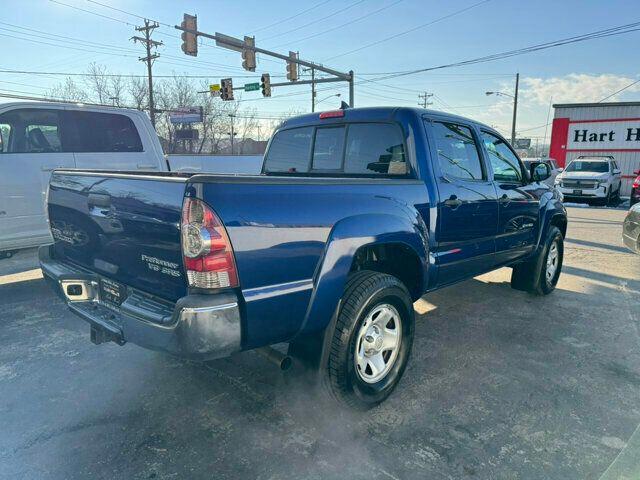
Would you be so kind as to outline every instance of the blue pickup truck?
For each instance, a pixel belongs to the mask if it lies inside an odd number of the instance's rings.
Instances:
[[[384,400],[394,389],[407,365],[414,335],[414,302],[428,292],[504,266],[512,267],[512,287],[543,296],[553,291],[561,271],[567,216],[558,194],[542,181],[550,174],[546,164],[532,164],[528,171],[504,138],[491,128],[468,119],[427,110],[408,108],[360,108],[308,114],[282,122],[268,145],[261,176],[252,176],[59,170],[52,175],[48,196],[48,213],[54,244],[40,249],[41,270],[74,313],[89,322],[92,342],[128,342],[202,361],[287,342],[290,354],[316,367],[337,399],[353,407],[368,408]]]

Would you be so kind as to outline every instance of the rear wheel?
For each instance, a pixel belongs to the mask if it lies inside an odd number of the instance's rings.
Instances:
[[[328,367],[328,382],[331,393],[341,402],[359,409],[368,409],[380,403],[390,395],[402,376],[408,362],[414,335],[414,318],[413,305],[408,290],[397,278],[390,275],[371,271],[360,271],[350,276],[345,290],[332,341]]]
[[[532,260],[514,266],[511,279],[511,284],[512,288],[539,295],[545,295],[550,293],[555,289],[561,272],[563,260],[563,236],[559,229],[555,226],[551,226],[547,234],[543,247],[537,256]]]

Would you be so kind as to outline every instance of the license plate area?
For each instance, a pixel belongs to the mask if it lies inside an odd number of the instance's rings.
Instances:
[[[582,195],[582,190],[580,189],[574,189],[573,192],[574,195]]]
[[[126,286],[118,282],[109,279],[101,278],[99,284],[99,299],[102,304],[108,307],[115,308],[119,308],[122,303],[127,297],[127,291]]]

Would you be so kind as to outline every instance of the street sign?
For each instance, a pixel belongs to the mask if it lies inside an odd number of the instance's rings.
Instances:
[[[245,41],[226,35],[217,32],[215,33],[216,41],[216,46],[242,52],[245,46]]]
[[[203,109],[200,105],[199,107],[183,107],[177,108],[171,111],[169,115],[170,122],[173,124],[190,123],[197,123],[202,122],[203,118]]]
[[[244,91],[248,92],[249,91],[255,91],[260,90],[260,83],[258,82],[254,82],[256,83],[248,83],[244,85]]]
[[[518,149],[526,149],[530,148],[531,144],[531,139],[529,138],[519,138],[515,140],[515,148]]]
[[[220,92],[221,88],[220,84],[212,84],[210,85],[209,86],[209,91],[212,97],[213,96],[220,96]]]

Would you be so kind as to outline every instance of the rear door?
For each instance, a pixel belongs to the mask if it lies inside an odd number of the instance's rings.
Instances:
[[[438,223],[436,232],[438,273],[438,285],[443,285],[476,275],[490,269],[494,263],[495,247],[495,237],[497,229],[498,211],[496,192],[488,177],[488,172],[482,158],[479,140],[473,127],[463,122],[433,119],[426,121],[432,147],[432,155],[435,171],[439,170],[438,181],[439,197],[438,208]]]
[[[48,108],[32,107],[13,109],[0,114],[0,130],[2,138],[0,160],[0,246],[4,248],[36,246],[50,241],[49,230],[45,215],[45,197],[51,172],[57,168],[75,167],[73,155],[68,147],[70,131],[64,120],[64,111]]]
[[[507,263],[529,253],[535,246],[537,239],[536,235],[539,219],[539,194],[536,190],[544,187],[537,183],[530,183],[522,163],[507,141],[492,132],[482,130],[481,134],[483,146],[491,168],[499,205],[498,233],[496,239],[496,259],[499,264]]]

